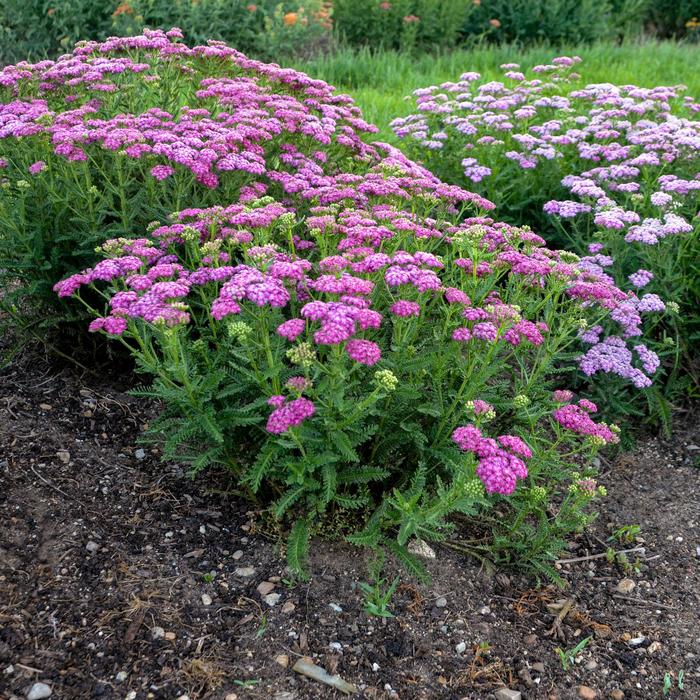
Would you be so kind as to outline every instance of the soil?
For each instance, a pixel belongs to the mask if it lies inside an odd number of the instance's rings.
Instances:
[[[526,698],[661,698],[666,677],[669,698],[700,698],[700,508],[697,497],[700,426],[687,419],[672,440],[647,438],[634,453],[603,464],[601,482],[609,489],[598,520],[585,535],[571,542],[567,556],[580,559],[615,549],[644,548],[627,555],[628,564],[599,557],[560,565],[566,589],[542,585],[509,571],[487,572],[473,559],[441,547],[427,564],[433,579],[429,585],[403,584],[391,602],[394,618],[373,618],[364,613],[358,583],[367,576],[362,554],[348,545],[314,542],[309,583],[290,582],[277,539],[265,531],[247,505],[231,495],[223,475],[210,474],[191,482],[177,464],[162,463],[157,452],[137,442],[155,408],[127,393],[129,381],[98,379],[26,354],[0,373],[0,699],[24,698],[36,681],[48,684],[55,699],[90,698],[138,700],[152,698],[299,700],[342,697],[339,692],[290,668],[302,655],[357,687],[356,698],[489,699],[504,685]],[[588,636],[590,640],[565,671],[556,648],[571,649]],[[612,531],[636,523],[641,529],[626,542],[609,541]],[[560,625],[554,624],[560,601],[573,601]]]

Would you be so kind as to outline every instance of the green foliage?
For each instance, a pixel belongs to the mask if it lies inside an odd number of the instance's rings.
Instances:
[[[572,42],[590,42],[607,38],[614,33],[612,8],[607,0],[482,0],[477,6],[464,30],[466,35],[481,35],[496,43],[515,42],[522,44],[546,42],[552,45],[560,45]]]
[[[332,38],[330,14],[323,0],[303,0],[299,1],[259,0],[250,3],[245,0],[26,0],[4,0],[0,5],[0,65],[27,59],[54,57],[67,50],[77,41],[87,39],[102,40],[110,36],[131,36],[139,34],[146,28],[169,29],[174,26],[182,28],[188,42],[203,44],[210,40],[222,40],[255,57],[278,60],[286,56],[309,56],[329,48]]]
[[[333,4],[333,18],[336,31],[342,43],[355,47],[366,46],[377,48],[409,50],[417,49],[446,48],[455,46],[461,38],[462,28],[473,10],[474,5],[464,0],[395,0],[384,2],[377,0],[336,0]]]
[[[586,637],[579,642],[576,646],[570,649],[563,650],[558,647],[555,650],[559,657],[564,672],[567,672],[569,668],[575,661],[577,657],[586,647],[591,641],[592,637]]]

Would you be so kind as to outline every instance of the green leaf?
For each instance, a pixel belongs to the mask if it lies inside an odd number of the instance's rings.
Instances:
[[[297,520],[294,525],[290,533],[287,544],[287,562],[290,569],[301,578],[305,580],[309,578],[308,570],[309,534],[308,524],[303,520]]]
[[[321,500],[321,504],[324,506],[331,502],[331,501],[335,495],[337,486],[337,471],[335,467],[332,463],[327,463],[322,466],[321,470],[323,485]]]
[[[388,548],[391,552],[399,561],[408,572],[422,582],[426,582],[429,577],[423,563],[419,561],[417,557],[413,555],[404,547],[394,540],[388,540],[386,544]]]

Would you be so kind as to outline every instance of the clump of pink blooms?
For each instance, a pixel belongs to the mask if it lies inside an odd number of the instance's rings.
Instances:
[[[564,428],[577,434],[597,438],[604,443],[618,442],[618,437],[608,425],[602,422],[596,423],[589,415],[597,411],[597,406],[586,399],[582,399],[576,404],[567,404],[556,409],[553,414],[555,421]]]
[[[478,476],[484,484],[487,493],[496,493],[509,496],[515,490],[518,479],[525,479],[528,474],[527,467],[523,459],[531,458],[532,452],[525,442],[519,437],[511,435],[502,435],[496,439],[485,437],[477,426],[471,424],[456,428],[452,434],[452,439],[462,451],[469,452],[475,455],[478,461],[476,472]]]
[[[148,184],[157,192],[184,173],[198,188],[215,189],[237,172],[235,193],[215,206],[183,208],[139,238],[108,240],[102,247],[104,260],[55,284],[60,297],[77,296],[85,286],[107,290],[108,308],[89,328],[128,339],[139,338],[146,323],[156,338],[161,331],[186,342],[201,337],[212,347],[237,323],[252,331],[233,335],[244,351],[263,348],[261,364],[251,364],[267,412],[267,433],[299,435],[324,428],[329,401],[320,388],[340,379],[361,396],[366,386],[373,402],[412,383],[417,390],[430,386],[432,371],[413,373],[411,358],[427,358],[450,376],[473,372],[501,364],[510,381],[524,367],[536,366],[561,337],[576,339],[579,319],[603,321],[626,338],[638,336],[642,314],[656,312],[656,301],[620,290],[599,258],[579,265],[531,231],[499,222],[486,215],[494,204],[477,194],[445,183],[388,144],[364,142],[362,135],[372,132],[351,100],[300,73],[255,62],[216,42],[190,50],[169,33],[149,32],[143,36],[86,44],[62,61],[9,67],[0,72],[0,84],[17,93],[17,100],[0,107],[0,138],[49,137],[56,158],[80,161],[88,152],[121,151],[147,165]],[[152,75],[159,60],[184,67],[206,58],[225,67],[219,77],[197,75],[196,102],[174,114],[153,106],[141,114],[106,115],[115,74]],[[528,473],[525,462],[533,452],[520,436],[505,434],[492,440],[471,424],[452,431],[453,443],[477,457],[476,474],[489,493],[510,494]],[[471,403],[476,422],[490,420],[500,388]],[[52,103],[78,86],[90,99],[60,111]],[[453,421],[441,435],[446,444],[467,398],[457,391]],[[636,357],[645,372],[652,374],[653,357],[640,348]],[[29,84],[38,94],[32,101],[20,97]],[[370,380],[379,371],[393,375],[384,383]],[[483,95],[498,96],[500,88],[493,84]],[[367,406],[367,398],[356,402],[358,412]]]

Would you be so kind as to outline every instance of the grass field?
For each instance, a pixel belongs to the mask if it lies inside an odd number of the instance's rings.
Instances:
[[[488,80],[500,77],[499,65],[506,62],[519,62],[524,70],[549,60],[558,54],[579,55],[584,59],[580,70],[584,83],[609,82],[619,84],[636,84],[646,87],[681,84],[688,85],[688,93],[700,98],[700,45],[665,42],[646,42],[621,45],[603,44],[555,49],[543,47],[525,49],[509,46],[460,50],[436,56],[430,55],[413,56],[401,53],[342,50],[334,54],[298,63],[294,65],[315,77],[323,79],[353,96],[363,110],[366,118],[381,127],[381,138],[394,140],[388,125],[393,118],[412,112],[412,102],[404,98],[417,88],[457,79],[460,73],[470,70],[480,71]]]

